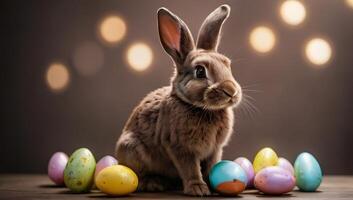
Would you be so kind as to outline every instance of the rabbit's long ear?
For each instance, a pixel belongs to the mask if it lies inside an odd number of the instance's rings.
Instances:
[[[230,12],[230,7],[227,5],[222,5],[215,10],[211,13],[208,16],[203,23],[199,31],[197,42],[197,48],[199,48],[207,50],[212,50],[217,51],[218,46],[220,37],[221,29],[224,22],[228,17]]]
[[[194,49],[195,47],[194,41],[190,31],[185,23],[174,14],[165,8],[160,8],[158,11],[158,24],[159,34],[162,45],[167,53],[172,57],[174,61],[180,65],[184,63],[185,59],[190,51]]]

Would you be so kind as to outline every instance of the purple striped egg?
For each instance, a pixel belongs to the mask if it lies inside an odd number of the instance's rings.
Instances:
[[[271,166],[263,169],[258,172],[255,177],[254,182],[255,187],[262,192],[266,194],[270,194],[275,195],[283,194],[292,191],[295,186],[295,179],[291,172],[280,167],[276,166]]]

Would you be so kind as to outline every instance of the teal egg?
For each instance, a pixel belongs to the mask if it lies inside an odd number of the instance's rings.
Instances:
[[[296,160],[294,166],[295,175],[296,179],[296,184],[298,188],[302,191],[309,192],[313,192],[317,190],[317,189],[320,185],[322,181],[322,172],[320,166],[318,162],[312,154],[305,152],[299,155]]]
[[[96,163],[95,159],[92,153],[86,148],[80,148],[73,153],[70,157],[64,171],[64,181],[66,186],[72,191],[78,193],[89,192],[92,187],[94,180],[94,175],[95,171]]]
[[[209,175],[210,185],[211,183],[211,188],[221,194],[228,195],[236,195],[240,193],[245,189],[247,182],[247,177],[246,173],[240,165],[232,161],[224,160],[215,164],[212,168]]]

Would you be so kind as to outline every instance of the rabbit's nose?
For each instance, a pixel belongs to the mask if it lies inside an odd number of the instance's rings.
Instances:
[[[219,87],[220,87],[225,94],[230,97],[234,97],[237,93],[238,91],[234,82],[227,80],[229,81],[225,81],[221,83]]]

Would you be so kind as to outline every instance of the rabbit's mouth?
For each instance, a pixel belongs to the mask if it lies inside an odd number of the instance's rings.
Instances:
[[[226,90],[222,89],[218,87],[211,87],[207,89],[205,93],[204,98],[205,107],[211,109],[221,109],[233,106],[234,107],[236,107],[240,102],[242,98],[242,92],[239,86],[237,89],[237,92],[230,92]]]

